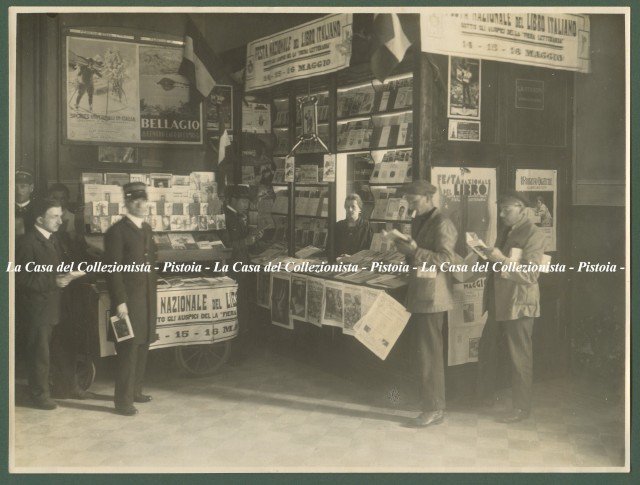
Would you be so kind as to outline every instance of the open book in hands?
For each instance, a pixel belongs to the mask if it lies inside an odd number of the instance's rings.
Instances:
[[[475,232],[466,232],[466,242],[469,248],[477,254],[483,259],[487,259],[482,249],[488,249],[488,246],[484,242]]]

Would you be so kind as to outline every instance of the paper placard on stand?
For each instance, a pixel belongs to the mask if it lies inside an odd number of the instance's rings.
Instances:
[[[411,315],[404,306],[386,293],[381,291],[377,295],[375,300],[368,311],[354,326],[354,335],[357,339],[377,356],[381,359],[385,360],[405,327]]]

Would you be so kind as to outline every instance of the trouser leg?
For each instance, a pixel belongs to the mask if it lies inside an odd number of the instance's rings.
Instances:
[[[500,323],[495,321],[490,313],[483,329],[479,346],[477,392],[479,399],[492,399],[494,396],[499,358],[499,348],[498,343],[501,332]]]
[[[136,367],[135,372],[134,395],[142,394],[142,389],[146,368],[148,354],[149,348],[149,344],[145,343],[145,344],[138,345],[137,354]]]
[[[138,351],[138,345],[129,340],[120,343],[116,343],[117,357],[117,365],[114,396],[114,402],[117,407],[123,407],[133,405],[134,392]]]
[[[76,353],[75,334],[72,323],[68,320],[62,320],[55,328],[53,332],[51,347],[51,361],[54,368],[53,377],[54,389],[62,394],[74,392],[78,387],[76,380]]]
[[[28,381],[30,392],[33,398],[37,400],[47,399],[50,397],[49,380],[50,354],[50,343],[53,327],[52,325],[34,325],[30,323],[27,338],[27,353],[28,375]]]
[[[422,410],[426,412],[445,409],[445,394],[442,329],[444,312],[427,314],[413,314],[411,318],[416,328],[417,336],[418,356],[421,374],[421,402]]]
[[[533,318],[526,317],[504,323],[504,329],[510,356],[511,368],[513,404],[514,408],[522,409],[526,411],[530,410],[531,404],[533,363],[532,344]]]

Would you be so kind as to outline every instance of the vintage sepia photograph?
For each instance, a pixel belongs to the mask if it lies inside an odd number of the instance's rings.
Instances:
[[[632,188],[638,175],[631,170],[632,111],[632,36],[638,26],[629,2],[480,6],[369,4],[326,6],[278,4],[180,7],[150,0],[143,6],[8,6],[5,74],[5,264],[4,412],[6,452],[1,482],[44,481],[138,480],[125,475],[153,473],[187,483],[202,474],[204,480],[284,481],[449,481],[526,480],[552,482],[555,474],[588,474],[586,481],[634,482],[633,406],[631,311]]]

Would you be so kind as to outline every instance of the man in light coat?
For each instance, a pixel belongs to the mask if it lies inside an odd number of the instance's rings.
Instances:
[[[453,262],[456,258],[454,247],[457,239],[457,232],[453,223],[434,206],[433,197],[437,188],[427,181],[420,180],[407,185],[403,192],[409,204],[409,211],[415,211],[415,217],[412,223],[411,232],[412,237],[407,241],[396,240],[396,248],[406,256],[408,265],[419,268],[411,272],[408,286],[407,309],[412,313],[411,322],[416,331],[416,338],[421,375],[421,414],[411,421],[410,426],[423,427],[442,423],[445,416],[445,392],[442,330],[445,312],[452,307],[452,284],[447,274],[440,272],[435,273],[419,271],[423,264],[438,266],[445,262]]]
[[[478,391],[481,402],[492,403],[498,362],[498,341],[503,332],[507,343],[512,371],[513,409],[499,421],[509,423],[521,421],[529,416],[531,407],[533,361],[532,337],[534,318],[540,316],[540,297],[538,283],[539,271],[514,271],[493,271],[488,274],[484,294],[484,308],[489,314],[479,343],[479,362]],[[526,208],[529,204],[525,193],[510,191],[501,196],[498,203],[500,218],[504,226],[497,239],[495,246],[484,250],[487,259],[491,262],[490,267],[495,263],[507,264],[514,248],[521,250],[521,255],[516,258],[518,263],[542,264],[546,235],[527,217]]]

